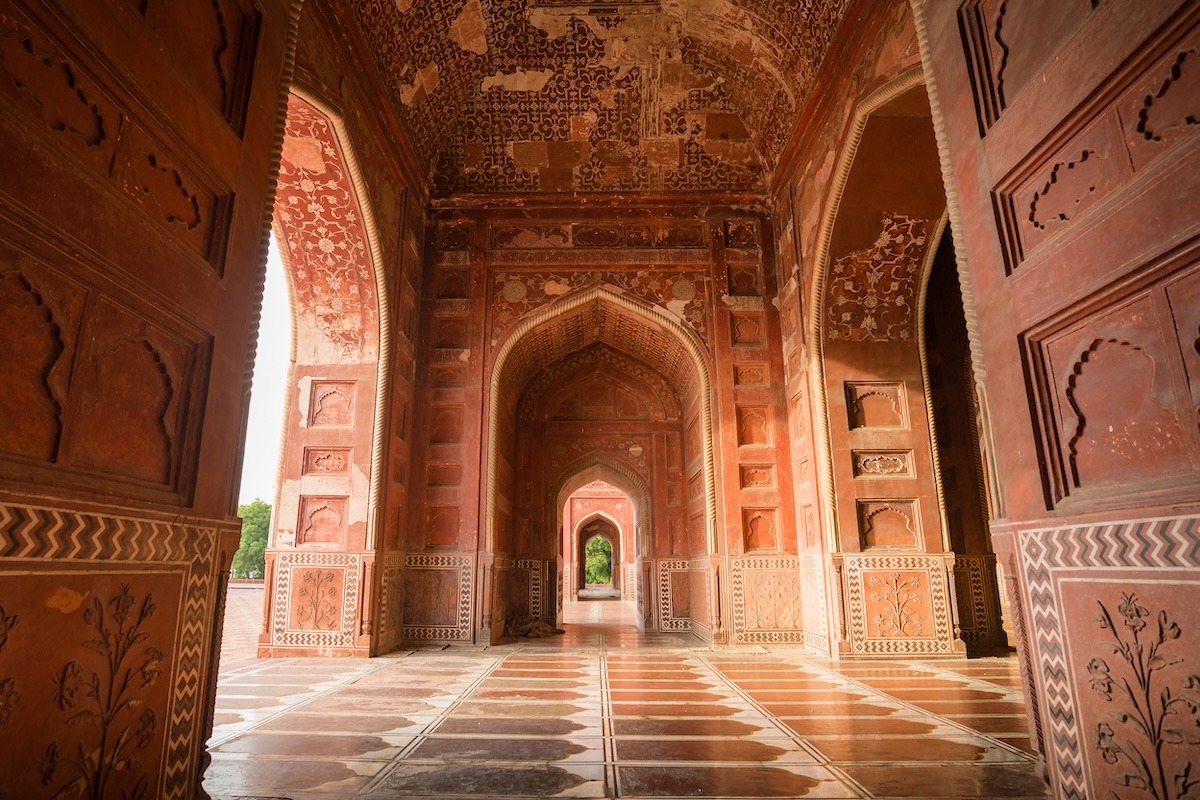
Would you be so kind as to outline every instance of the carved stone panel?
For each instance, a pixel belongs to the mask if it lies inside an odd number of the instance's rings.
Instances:
[[[322,475],[344,475],[349,473],[352,461],[350,448],[326,447],[306,447],[304,451],[303,474]]]
[[[830,269],[826,301],[827,335],[830,340],[855,341],[908,341],[915,337],[915,316],[918,272],[924,261],[932,227],[930,221],[901,215],[885,214],[881,221],[881,231],[873,246],[837,257]]]
[[[739,406],[736,411],[737,429],[737,440],[739,445],[769,445],[772,441],[769,406]]]
[[[309,421],[310,427],[340,427],[353,425],[354,420],[355,404],[355,386],[353,382],[313,381],[311,385]]]
[[[914,548],[922,543],[917,501],[912,499],[894,500],[872,500],[857,500],[860,545],[862,549],[879,548]]]
[[[73,570],[0,572],[0,685],[0,731],[4,731],[7,768],[3,776],[4,789],[15,797],[76,796],[80,791],[94,796],[133,795],[151,785],[158,797],[170,759],[165,740],[173,734],[171,708],[173,676],[180,669],[177,636],[181,608],[177,600],[183,591],[183,567],[138,565],[108,574]],[[89,762],[76,757],[87,752]]]
[[[742,513],[743,521],[743,549],[747,551],[778,550],[778,537],[776,517],[776,511],[772,509],[743,509]]]
[[[951,624],[949,588],[943,558],[931,555],[848,555],[844,557],[844,579],[846,583],[847,631],[853,653],[864,656],[885,655],[949,654],[956,651]]]
[[[750,311],[731,312],[731,336],[733,345],[746,346],[762,346],[765,341],[764,319],[762,313]]]
[[[799,565],[796,559],[748,557],[731,560],[731,594],[733,622],[733,638],[735,643],[782,643],[801,644],[804,640],[802,605],[798,581]]]
[[[296,529],[296,546],[309,545],[331,547],[339,547],[345,544],[347,528],[348,499],[344,497],[319,497],[305,496],[300,498],[300,506]]]
[[[742,489],[769,489],[775,487],[775,473],[773,464],[755,464],[751,465],[740,465],[739,470],[739,482]]]
[[[907,450],[856,450],[851,453],[854,478],[891,478],[910,477],[914,475],[912,463],[912,452]]]
[[[847,382],[845,386],[850,429],[869,428],[907,428],[907,413],[904,386],[899,383],[875,383]]]
[[[289,604],[288,629],[295,631],[335,631],[341,628],[346,572],[344,568],[304,567],[297,566],[292,569],[291,593]]]

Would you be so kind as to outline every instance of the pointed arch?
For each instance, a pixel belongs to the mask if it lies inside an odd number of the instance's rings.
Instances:
[[[717,503],[715,485],[714,447],[712,425],[712,393],[710,372],[704,347],[678,319],[659,307],[651,307],[613,287],[599,284],[572,293],[535,311],[514,328],[499,348],[491,370],[487,402],[484,518],[486,527],[483,550],[494,550],[498,483],[498,467],[501,402],[505,389],[519,391],[532,375],[527,356],[521,349],[531,350],[555,322],[568,322],[590,310],[593,314],[593,330],[603,330],[607,314],[626,318],[650,330],[665,333],[664,341],[672,344],[685,363],[674,363],[662,373],[679,381],[694,380],[698,402],[706,513],[706,538],[709,553],[716,553]],[[593,332],[590,341],[574,341],[568,336],[557,337],[557,344],[563,351],[550,354],[541,353],[542,358],[532,363],[544,365],[601,338]],[[664,354],[647,351],[634,356],[665,359]],[[616,349],[629,350],[614,342]]]
[[[332,134],[332,144],[350,187],[345,209],[358,216],[363,264],[370,273],[369,283],[374,289],[373,308],[374,324],[369,332],[373,338],[376,369],[368,496],[367,549],[374,548],[380,522],[377,511],[380,503],[383,484],[386,411],[389,398],[391,355],[390,340],[391,328],[389,288],[385,271],[380,232],[370,200],[363,172],[340,109],[303,81],[293,80],[289,89],[289,116],[293,98],[308,106],[326,121]],[[272,220],[272,231],[280,245],[279,254],[287,275],[292,331],[291,364],[288,375],[288,386],[295,385],[299,321],[298,300],[294,277],[296,269],[285,226],[280,219],[278,202]],[[282,485],[283,453],[286,444],[287,422],[285,418],[276,485]],[[283,138],[287,146],[286,127]]]

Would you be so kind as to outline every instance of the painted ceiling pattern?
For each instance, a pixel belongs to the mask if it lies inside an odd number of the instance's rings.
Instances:
[[[375,357],[378,347],[378,327],[376,287],[362,215],[336,136],[328,117],[293,93],[289,98],[275,205],[275,219],[282,232],[293,283],[297,330],[296,357],[301,363],[366,362]]]
[[[618,0],[597,5],[568,0],[352,0],[352,8],[393,94],[420,164],[434,171],[434,188],[439,194],[550,191],[756,190],[782,150],[850,0]]]

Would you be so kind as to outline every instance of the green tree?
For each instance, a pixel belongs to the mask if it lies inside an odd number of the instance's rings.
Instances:
[[[585,568],[586,584],[609,584],[612,580],[612,544],[605,538],[601,536],[594,536],[585,543]]]
[[[233,559],[232,566],[232,577],[237,578],[262,578],[265,571],[265,552],[270,524],[272,509],[271,505],[260,499],[256,498],[252,503],[239,506],[238,513],[243,522],[240,546]]]

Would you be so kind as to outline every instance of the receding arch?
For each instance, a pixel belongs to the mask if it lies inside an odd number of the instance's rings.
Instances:
[[[626,466],[606,456],[596,455],[563,469],[549,495],[553,505],[550,530],[561,531],[563,524],[562,511],[566,501],[575,491],[596,480],[602,480],[626,494],[634,506],[635,529],[634,533],[635,555],[639,557],[647,557],[652,512],[650,492],[642,478]]]
[[[490,552],[495,546],[499,447],[502,398],[506,392],[519,392],[534,373],[535,369],[596,341],[604,341],[605,329],[618,325],[621,319],[635,326],[642,326],[641,352],[631,352],[629,342],[611,344],[616,348],[644,360],[667,377],[686,384],[693,381],[698,403],[706,514],[705,536],[709,553],[715,553],[717,509],[712,422],[712,397],[710,373],[704,347],[678,319],[662,309],[649,306],[609,286],[595,285],[570,294],[533,312],[512,330],[498,350],[491,372],[488,396],[484,515],[486,527],[484,549]],[[673,343],[673,354],[655,352],[653,343]],[[559,336],[552,336],[546,332],[557,322],[563,326]],[[584,331],[582,317],[590,313],[589,327]],[[654,330],[666,334],[656,339],[648,334]],[[546,345],[531,358],[538,342]]]
[[[813,401],[813,418],[817,421],[816,450],[820,458],[819,476],[823,498],[825,544],[828,551],[835,552],[838,544],[837,506],[825,368],[824,342],[826,291],[833,233],[851,171],[871,114],[904,93],[924,83],[923,68],[919,66],[910,69],[865,97],[855,109],[840,153],[831,177],[827,198],[818,228],[813,258],[814,264],[813,288],[809,293],[810,302],[808,310],[810,352],[809,391]]]
[[[308,564],[317,541],[301,534],[303,509],[318,495],[329,496],[339,511],[320,538],[326,548],[355,554],[373,550],[378,542],[391,356],[388,282],[382,254],[382,242],[363,174],[341,111],[312,88],[294,81],[289,88],[272,227],[289,294],[292,341],[267,575],[274,583],[291,581],[287,573]],[[363,645],[351,630],[305,633],[304,645],[373,649],[374,641]],[[287,627],[269,621],[270,644],[260,649],[280,656],[301,642],[277,633]],[[347,574],[344,592],[361,603],[372,603],[369,587],[358,586],[359,576]],[[291,612],[268,593],[268,621]],[[321,414],[320,398],[335,400],[337,414]],[[297,551],[276,564],[275,553],[282,547]],[[346,466],[327,472],[323,465],[336,462]],[[341,454],[338,459],[321,458],[328,453]]]

